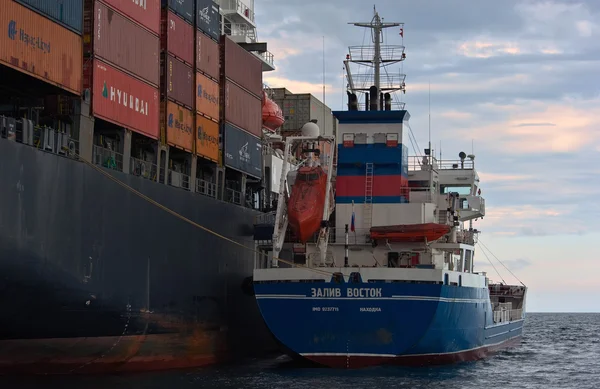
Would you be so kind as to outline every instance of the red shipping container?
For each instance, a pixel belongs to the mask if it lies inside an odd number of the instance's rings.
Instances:
[[[12,1],[3,1],[0,10],[0,24],[6,28],[0,36],[0,63],[6,65],[26,74],[58,86],[73,93],[80,95],[82,87],[82,37],[54,22]]]
[[[224,34],[222,37],[222,45],[224,52],[224,57],[223,62],[225,77],[239,85],[259,98],[262,96],[263,83],[262,74],[262,63],[255,55],[249,52],[233,41]]]
[[[100,2],[96,2],[94,8],[93,27],[93,53],[109,63],[145,80],[158,87],[160,71],[159,67],[160,39],[148,31]]]
[[[217,80],[220,80],[220,54],[219,45],[199,30],[196,30],[196,69]]]
[[[157,140],[159,136],[159,114],[160,110],[158,89],[132,77],[95,58],[93,69],[92,109],[94,116],[103,119],[145,135]]]
[[[163,9],[162,24],[161,43],[162,49],[167,51],[175,57],[183,61],[193,67],[194,55],[194,28],[188,23],[168,9]]]
[[[194,73],[191,67],[176,59],[169,55],[163,53],[161,60],[161,91],[166,97],[175,101],[185,106],[191,110],[194,106],[194,94],[195,90]]]
[[[229,122],[237,126],[255,136],[262,137],[262,101],[233,83],[227,80],[225,84],[224,103],[224,109],[225,121]]]
[[[156,34],[160,34],[160,20],[161,0],[102,0],[102,1],[123,14]]]

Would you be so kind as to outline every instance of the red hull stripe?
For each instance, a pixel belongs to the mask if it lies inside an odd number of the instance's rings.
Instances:
[[[373,176],[373,185],[372,196],[407,196],[408,189],[408,179],[400,175],[387,175],[385,176]],[[365,196],[365,186],[366,180],[365,176],[338,176],[336,179],[336,196],[344,197]]]
[[[303,357],[319,364],[334,368],[349,368],[354,369],[382,365],[419,366],[439,365],[478,360],[486,357],[503,349],[518,345],[522,336],[520,335],[500,343],[452,353],[434,354],[403,355],[399,356],[389,355],[367,354],[302,354]]]

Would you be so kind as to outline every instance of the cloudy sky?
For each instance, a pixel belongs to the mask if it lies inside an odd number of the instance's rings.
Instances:
[[[255,0],[259,39],[267,42],[275,58],[276,72],[265,73],[265,82],[273,87],[286,87],[294,93],[312,93],[322,100],[323,60],[323,35],[325,39],[325,66],[326,102],[333,110],[343,109],[342,63],[349,45],[363,45],[364,30],[347,24],[351,22],[369,22],[373,14],[373,2],[386,22],[405,22],[403,42],[396,27],[386,33],[387,44],[405,44],[407,57],[402,70],[406,75],[407,93],[402,97],[411,115],[410,125],[421,149],[427,145],[428,86],[431,82],[432,143],[438,155],[440,142],[443,158],[455,158],[461,150],[475,153],[488,214],[474,226],[482,230],[481,241],[529,287],[528,311],[600,311],[600,255],[595,245],[600,239],[600,1],[426,0],[417,1],[381,0],[367,2],[355,0]],[[495,280],[500,279],[478,246],[478,270],[485,270]],[[488,254],[507,283],[517,281]]]

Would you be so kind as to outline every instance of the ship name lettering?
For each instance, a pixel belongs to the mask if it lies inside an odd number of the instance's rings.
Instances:
[[[347,297],[352,297],[371,298],[382,297],[382,292],[381,288],[348,288],[347,291]]]
[[[341,289],[337,288],[311,288],[311,297],[341,297]]]

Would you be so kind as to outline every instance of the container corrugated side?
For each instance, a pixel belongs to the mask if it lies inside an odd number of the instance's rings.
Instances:
[[[191,25],[187,23],[181,18],[168,9],[164,9],[161,22],[162,27],[161,36],[161,50],[165,50],[188,65],[193,67],[194,59],[194,29]]]
[[[165,112],[163,116],[161,113],[161,132],[166,133],[166,144],[177,147],[189,152],[193,152],[193,147],[195,138],[194,134],[195,122],[195,114],[191,111],[171,101],[163,101],[162,103],[161,112]]]
[[[218,40],[220,33],[220,7],[212,0],[196,0],[196,28],[202,31],[215,40]]]
[[[160,34],[160,18],[161,4],[160,0],[102,0],[102,1],[123,14],[132,20],[148,29],[156,34]]]
[[[217,162],[219,158],[219,124],[199,114],[196,117],[196,153],[197,155],[215,162]]]
[[[219,98],[220,94],[220,90],[219,84],[196,71],[196,111],[217,121],[219,121],[220,109]]]
[[[60,87],[75,94],[81,95],[83,66],[82,55],[82,37],[33,11],[13,1],[5,1],[0,9],[0,24],[7,29],[0,36],[0,62],[19,71]]]
[[[194,73],[193,69],[182,62],[165,53],[161,54],[161,93],[169,99],[173,100],[190,109],[194,109],[194,94],[195,90],[194,79]]]
[[[260,60],[253,54],[247,51],[224,34],[221,38],[222,42],[222,49],[224,54],[222,58],[222,65],[224,68],[224,74],[226,78],[234,82],[259,98],[262,96],[263,81],[262,64]]]
[[[19,3],[40,13],[59,23],[81,35],[83,31],[83,0],[56,0],[52,1],[44,0],[14,0]],[[5,11],[4,4],[9,2],[5,0],[0,8],[0,10]]]
[[[196,69],[202,72],[216,80],[220,80],[220,52],[219,45],[197,29],[196,34]]]
[[[130,73],[147,81],[155,86],[159,86],[160,67],[159,69],[160,38],[104,4],[96,1],[94,9],[93,28],[93,51],[96,56]]]
[[[159,93],[158,89],[121,71],[98,59],[94,59],[93,67],[92,111],[94,116],[127,128],[155,139],[159,138]]]
[[[258,137],[262,136],[262,101],[233,83],[227,79],[224,89],[224,115],[225,121],[229,122]]]
[[[262,178],[263,167],[262,143],[260,138],[256,137],[237,127],[228,123],[223,123],[224,149],[224,164],[229,167],[257,178]]]
[[[167,7],[172,10],[178,15],[192,25],[194,25],[195,14],[194,9],[194,0],[161,0],[162,8]]]

